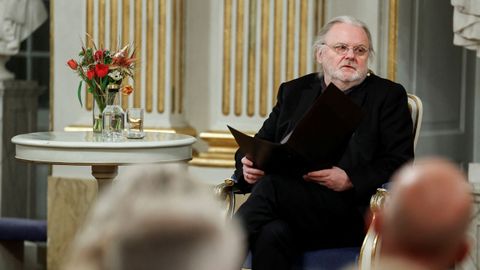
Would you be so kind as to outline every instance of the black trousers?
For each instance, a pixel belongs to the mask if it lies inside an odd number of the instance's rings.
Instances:
[[[301,177],[295,177],[276,175],[266,175],[254,187],[248,199],[239,209],[236,215],[242,222],[248,235],[249,247],[252,254],[252,270],[273,269],[291,269],[294,259],[302,252],[315,249],[341,247],[357,246],[361,245],[364,235],[364,223],[362,215],[354,204],[353,191],[341,192],[336,192],[315,183],[307,182]]]

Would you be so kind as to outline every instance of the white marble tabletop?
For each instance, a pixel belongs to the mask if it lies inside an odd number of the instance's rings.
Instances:
[[[19,135],[12,138],[12,142],[16,145],[16,158],[33,162],[53,164],[78,165],[118,165],[142,163],[152,163],[186,161],[191,159],[192,155],[192,145],[196,140],[193,136],[173,133],[155,132],[146,132],[146,136],[142,139],[126,139],[117,142],[105,141],[101,135],[90,132],[39,132]]]

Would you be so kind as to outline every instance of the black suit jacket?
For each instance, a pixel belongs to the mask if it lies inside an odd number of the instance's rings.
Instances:
[[[345,152],[337,165],[347,173],[354,187],[352,192],[360,205],[366,205],[378,187],[389,180],[395,170],[413,157],[413,147],[412,122],[408,107],[406,91],[401,85],[371,74],[361,84],[357,86],[347,95],[364,110],[365,115],[357,129],[354,133]],[[317,73],[313,73],[282,84],[278,92],[277,103],[259,131],[255,136],[274,142],[280,142],[285,135],[290,132],[302,116],[309,108],[322,90],[322,80]],[[240,161],[244,154],[237,151],[236,156],[236,170],[234,176],[239,186],[248,187],[242,176],[242,165]]]

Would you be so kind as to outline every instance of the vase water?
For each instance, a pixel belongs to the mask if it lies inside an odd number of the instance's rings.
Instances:
[[[120,88],[118,84],[109,84],[107,91],[107,105],[103,111],[102,116],[103,125],[102,134],[103,138],[109,141],[119,141],[124,140],[123,131],[124,133],[125,119],[125,114],[123,110],[119,104],[119,96],[118,98],[119,88]]]

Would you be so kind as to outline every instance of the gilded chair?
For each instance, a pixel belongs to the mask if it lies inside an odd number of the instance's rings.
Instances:
[[[362,247],[351,247],[319,250],[306,252],[298,259],[294,269],[302,269],[331,270],[340,269],[346,265],[357,262],[360,270],[374,269],[375,262],[378,258],[379,251],[381,247],[381,236],[376,233],[371,225],[363,242]],[[224,183],[220,184],[215,187],[215,193],[226,202],[225,213],[227,217],[232,217],[236,208],[237,199],[240,193],[234,184],[234,180],[226,179]],[[415,150],[419,136],[423,113],[423,107],[420,98],[412,94],[408,94],[408,104],[412,119],[413,125],[414,145]],[[370,207],[372,214],[372,221],[375,217],[375,215],[382,206],[388,194],[387,188],[377,188],[377,192],[372,197],[370,203]],[[250,261],[248,257],[243,268],[250,268]]]

